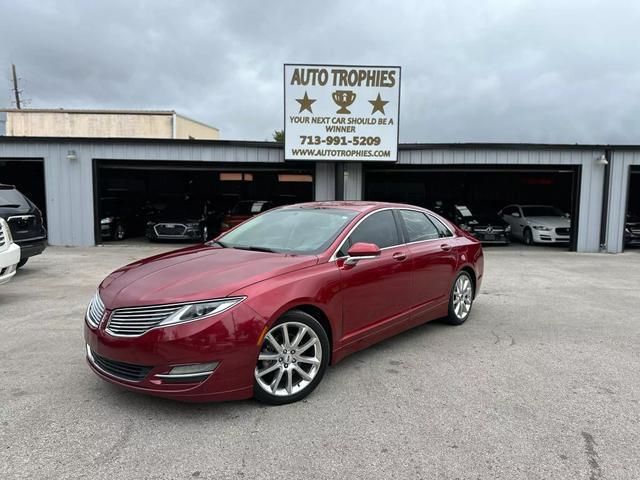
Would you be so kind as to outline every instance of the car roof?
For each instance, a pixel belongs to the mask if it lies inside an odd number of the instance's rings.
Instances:
[[[423,208],[407,204],[384,202],[362,201],[322,201],[320,202],[312,202],[300,203],[286,206],[281,208],[336,208],[352,210],[360,212],[367,212],[383,208],[418,208],[422,209]]]

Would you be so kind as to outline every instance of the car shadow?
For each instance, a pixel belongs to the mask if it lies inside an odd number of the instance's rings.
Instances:
[[[158,397],[130,390],[95,378],[96,386],[90,390],[95,397],[94,401],[104,402],[108,400],[112,407],[120,409],[125,402],[130,413],[134,414],[147,415],[152,412],[156,415],[166,415],[186,421],[199,421],[204,416],[211,414],[232,420],[242,418],[243,414],[254,413],[262,409],[278,408],[263,404],[252,399],[223,402],[216,402],[194,403]],[[379,358],[382,351],[391,359],[396,358],[389,350],[404,352],[409,344],[418,340],[427,338],[439,332],[454,328],[435,320],[412,328],[350,355],[326,372],[326,376],[345,375],[353,368],[360,368],[360,364],[372,362]],[[309,397],[293,405],[299,405],[299,408],[307,408],[303,406],[322,390],[318,390]]]

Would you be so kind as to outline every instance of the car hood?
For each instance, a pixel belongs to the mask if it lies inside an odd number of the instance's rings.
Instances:
[[[101,298],[108,309],[127,307],[185,302],[224,297],[241,288],[263,280],[316,264],[319,260],[314,256],[294,256],[272,253],[241,250],[230,248],[217,248],[200,245],[144,259],[121,268],[109,275],[101,284],[99,288]]]
[[[202,216],[184,214],[186,215],[173,214],[167,214],[165,215],[158,215],[152,218],[150,221],[157,224],[160,223],[175,223],[179,224],[186,223],[198,223],[202,220]]]
[[[500,217],[494,214],[480,214],[465,218],[466,222],[470,225],[478,225],[505,226],[506,222]]]
[[[527,221],[532,225],[537,225],[546,226],[554,228],[559,228],[570,227],[571,223],[570,219],[565,217],[555,216],[537,216],[535,217],[527,217]]]

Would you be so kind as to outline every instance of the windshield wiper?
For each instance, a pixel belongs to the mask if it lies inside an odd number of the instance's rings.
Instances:
[[[228,245],[222,242],[217,240],[214,240],[209,243],[211,244],[217,244],[221,246],[223,248],[228,248]]]
[[[278,253],[274,250],[269,248],[256,246],[233,246],[232,248],[244,250],[273,253]]]
[[[4,207],[11,208],[17,208],[21,206],[17,204],[2,204],[4,205],[0,205],[0,208]]]

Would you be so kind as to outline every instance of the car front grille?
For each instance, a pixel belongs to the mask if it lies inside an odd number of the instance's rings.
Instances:
[[[173,224],[161,223],[155,225],[154,228],[155,231],[158,236],[182,236],[186,233],[187,227],[182,224]]]
[[[133,364],[112,360],[99,355],[88,347],[87,348],[90,361],[100,370],[112,376],[122,379],[130,381],[138,382],[144,379],[154,367]]]
[[[6,242],[5,239],[4,229],[0,223],[0,247],[4,246]]]
[[[87,322],[91,327],[96,328],[98,327],[100,323],[105,312],[105,306],[97,292],[90,302],[87,310],[86,317]]]
[[[555,230],[558,235],[568,236],[570,233],[570,229],[568,228],[556,228]]]
[[[111,334],[117,336],[139,336],[151,329],[155,327],[171,315],[179,310],[184,305],[157,305],[155,306],[137,307],[116,309],[112,314],[106,329]]]
[[[8,218],[7,221],[14,231],[19,232],[31,230],[36,227],[36,219],[35,215],[25,215],[21,216],[13,216]]]
[[[495,234],[500,234],[504,233],[504,228],[502,227],[495,227],[487,226],[489,227],[482,226],[478,226],[480,227],[475,227],[474,226],[473,231],[478,233]]]

